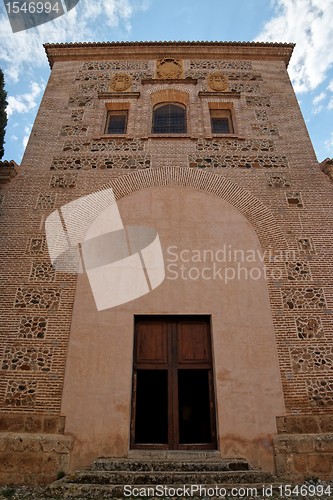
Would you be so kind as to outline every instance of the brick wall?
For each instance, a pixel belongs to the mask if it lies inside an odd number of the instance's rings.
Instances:
[[[69,333],[76,281],[75,275],[56,272],[51,268],[45,241],[44,220],[53,210],[79,197],[111,184],[119,198],[136,189],[150,185],[181,184],[209,191],[211,182],[220,187],[226,179],[235,189],[234,203],[241,202],[244,191],[251,193],[242,210],[252,225],[258,225],[258,235],[266,255],[265,261],[270,277],[268,285],[287,414],[330,414],[333,407],[333,353],[332,349],[333,295],[330,277],[332,273],[332,183],[319,167],[286,70],[286,56],[291,47],[248,45],[248,50],[235,46],[232,56],[227,45],[212,49],[195,46],[178,49],[172,45],[143,47],[126,45],[120,55],[117,50],[93,47],[88,55],[83,47],[73,45],[68,57],[57,55],[57,46],[48,48],[53,65],[51,74],[18,175],[1,188],[1,285],[0,411],[7,413],[59,415]],[[186,104],[188,129],[183,136],[152,136],[151,131],[153,105],[164,100],[175,100]],[[211,134],[209,106],[227,106],[232,110],[235,132],[232,136],[218,137]],[[107,110],[127,105],[129,109],[128,134],[111,138],[104,133]],[[181,65],[181,73],[173,78],[157,78],[156,68],[163,54]],[[120,73],[131,75],[131,86],[123,92],[109,88],[112,76]],[[227,77],[228,87],[224,92],[211,90],[207,79],[214,71]],[[266,210],[261,223],[254,208],[258,204]],[[215,195],[227,198],[227,190],[217,188]]]

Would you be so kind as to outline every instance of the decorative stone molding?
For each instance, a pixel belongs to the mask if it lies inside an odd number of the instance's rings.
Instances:
[[[141,71],[145,71],[149,70],[149,62],[134,60],[120,60],[116,61],[97,61],[85,62],[82,66],[82,71],[103,71],[128,70]]]
[[[34,236],[29,236],[27,243],[26,252],[27,254],[32,255],[43,255],[44,252],[46,248],[46,242],[45,235],[32,235]]]
[[[308,394],[310,402],[313,407],[324,407],[326,406],[333,407],[333,380],[331,377],[330,379],[326,378],[319,379],[311,379],[306,381]]]
[[[210,140],[204,139],[198,139],[196,147],[197,151],[219,151],[244,154],[246,152],[257,152],[261,153],[274,152],[275,150],[275,145],[273,141],[268,139],[263,140],[259,139],[230,139],[226,138],[220,139],[215,138]],[[278,157],[281,158],[286,158],[284,157]]]
[[[18,175],[18,164],[13,160],[9,161],[5,160],[4,161],[0,161],[0,184],[8,183]]]
[[[48,261],[45,262],[41,261],[36,261],[32,263],[32,265],[29,280],[31,282],[50,282],[54,281],[55,277],[55,270],[52,266],[52,264]]]
[[[117,73],[112,76],[110,83],[110,87],[109,88],[111,92],[122,92],[127,90],[131,87],[132,83],[132,78],[129,74],[125,73]]]
[[[107,139],[103,140],[102,138],[89,141],[82,141],[78,140],[68,141],[64,143],[63,150],[65,152],[71,152],[75,153],[91,151],[92,152],[108,151],[115,152],[134,152],[143,151],[144,147],[145,141],[138,139]]]
[[[286,288],[282,291],[282,297],[283,305],[285,310],[302,310],[325,309],[326,307],[326,303],[324,295],[322,288],[317,287],[313,287],[307,286],[308,287]]]
[[[333,159],[327,158],[324,161],[319,164],[322,171],[327,175],[329,179],[333,182]]]
[[[61,294],[60,290],[53,288],[43,288],[35,287],[37,288],[23,286],[22,287],[18,287],[14,303],[14,308],[21,309],[25,309],[29,308],[47,310],[58,309],[60,301]]]
[[[286,195],[287,202],[289,206],[300,208],[303,208],[303,203],[301,195],[301,193],[297,192],[287,192]]]
[[[296,325],[297,334],[299,339],[304,340],[321,339],[324,335],[323,328],[320,317],[308,316],[310,317],[298,317],[295,319]]]
[[[79,125],[65,125],[67,126],[63,126],[60,131],[60,136],[72,136],[84,134],[86,133],[88,128],[87,126]]]
[[[207,83],[210,88],[215,91],[228,91],[229,89],[228,77],[224,74],[221,72],[215,72],[210,74],[209,74],[207,78]]]
[[[286,263],[288,279],[290,281],[306,281],[311,280],[310,268],[308,262],[301,261],[293,262],[292,261]]]
[[[247,96],[246,98],[246,102],[247,106],[254,107],[270,107],[270,99],[269,97],[253,96]]]
[[[297,245],[300,252],[301,253],[306,253],[310,254],[315,252],[314,246],[311,238],[309,237],[301,237],[297,239]]]
[[[50,372],[53,353],[53,347],[40,347],[20,346],[17,345],[13,346],[5,346],[2,362],[1,369],[7,371],[17,371],[34,372],[38,371],[45,372]]]
[[[50,187],[57,188],[72,188],[76,187],[77,178],[77,174],[75,173],[65,173],[63,174],[57,174],[52,176],[50,182]]]
[[[46,334],[47,326],[48,319],[44,316],[23,316],[20,321],[18,332],[18,337],[22,339],[32,339],[43,340]]]
[[[35,208],[38,209],[43,209],[47,210],[53,208],[55,203],[56,195],[52,193],[40,193],[38,196]]]
[[[288,166],[286,159],[284,157],[280,157],[276,155],[270,156],[248,156],[226,155],[222,156],[216,155],[210,155],[209,158],[202,156],[201,158],[197,155],[189,155],[189,168],[198,168],[202,169],[209,168],[241,168],[245,169],[258,168],[287,168]]]
[[[27,408],[32,407],[36,404],[37,388],[38,388],[36,380],[31,380],[15,379],[10,381],[9,379],[5,396],[5,405],[7,406],[21,408],[19,407]]]
[[[190,70],[196,70],[200,69],[203,70],[218,69],[229,70],[252,70],[252,63],[249,61],[226,61],[198,60],[190,61]]]
[[[157,78],[162,79],[175,79],[182,78],[183,74],[182,60],[166,57],[165,58],[157,62],[156,74]]]
[[[333,346],[322,346],[318,345],[316,346],[311,346],[290,348],[290,353],[292,365],[292,368],[295,373],[301,373],[317,371],[332,371],[333,367]]]
[[[267,183],[269,187],[279,188],[290,187],[290,181],[286,177],[281,174],[272,174],[268,176],[268,181]]]
[[[114,155],[110,156],[100,156],[92,155],[80,158],[73,156],[54,158],[52,163],[51,170],[75,170],[104,169],[108,169],[112,168],[117,169],[148,169],[151,165],[150,155],[143,155],[127,156]]]
[[[253,123],[252,128],[253,132],[257,134],[263,135],[278,136],[279,134],[278,127],[274,124],[270,123],[266,122],[268,123],[258,125]]]

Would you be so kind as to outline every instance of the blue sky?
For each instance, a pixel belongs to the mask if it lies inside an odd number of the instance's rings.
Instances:
[[[133,41],[176,40],[294,42],[296,46],[289,68],[289,74],[294,86],[307,127],[319,161],[333,157],[333,0],[132,0],[80,0],[77,6],[68,13],[55,20],[25,31],[13,34],[2,2],[0,6],[0,66],[4,71],[9,104],[7,110],[9,116],[5,140],[5,159],[12,159],[20,163],[50,71],[42,44],[47,43],[82,41]]]

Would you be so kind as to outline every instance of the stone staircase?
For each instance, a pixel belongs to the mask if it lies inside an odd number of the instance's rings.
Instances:
[[[238,491],[242,498],[260,498],[263,486],[273,484],[275,478],[270,474],[252,468],[245,459],[237,458],[222,458],[216,452],[194,453],[181,453],[177,455],[169,454],[160,458],[141,456],[136,456],[127,459],[111,458],[97,458],[89,469],[78,471],[61,479],[50,485],[47,489],[47,496],[51,498],[84,500],[85,499],[96,500],[119,499],[144,497],[154,498],[201,498],[208,497],[212,499],[227,496],[236,498]]]

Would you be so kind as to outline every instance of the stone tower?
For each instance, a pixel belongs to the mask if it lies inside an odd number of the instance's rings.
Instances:
[[[21,166],[2,165],[1,205],[2,245],[1,273],[0,432],[1,482],[43,481],[51,481],[59,470],[74,470],[98,456],[126,457],[131,453],[217,449],[221,456],[244,456],[255,466],[281,474],[328,477],[332,472],[333,441],[332,254],[332,181],[319,167],[287,73],[293,44],[182,42],[46,44],[45,49],[52,70]]]

